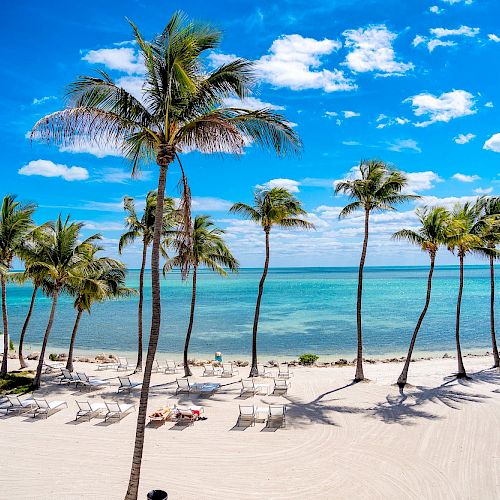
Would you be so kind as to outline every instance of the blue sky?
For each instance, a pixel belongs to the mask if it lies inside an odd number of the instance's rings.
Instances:
[[[409,174],[409,190],[423,197],[417,204],[450,204],[482,194],[500,194],[500,138],[498,69],[500,52],[500,3],[496,0],[439,0],[404,2],[397,0],[299,0],[226,2],[222,1],[181,3],[156,1],[88,1],[84,4],[58,1],[9,3],[4,9],[4,40],[0,49],[1,64],[2,193],[10,192],[39,204],[37,222],[55,218],[60,211],[86,223],[86,234],[101,231],[107,251],[114,255],[123,222],[121,200],[125,194],[141,199],[156,186],[156,166],[145,170],[140,180],[130,180],[128,163],[112,148],[102,150],[82,145],[64,150],[28,141],[25,136],[39,117],[62,108],[64,87],[78,76],[105,68],[122,86],[135,93],[140,86],[142,67],[125,17],[134,21],[146,38],[161,30],[174,9],[181,8],[194,18],[210,21],[224,31],[223,45],[206,59],[207,69],[237,56],[255,60],[259,82],[246,106],[269,106],[283,113],[301,136],[305,149],[300,159],[276,159],[250,146],[241,158],[206,156],[195,152],[183,155],[194,198],[194,210],[209,214],[227,231],[228,242],[243,266],[261,266],[263,233],[250,223],[230,216],[227,210],[233,201],[251,201],[253,188],[259,185],[285,185],[299,195],[317,228],[315,232],[274,232],[272,236],[272,266],[357,265],[362,231],[361,216],[338,222],[337,213],[346,200],[333,194],[334,181],[356,173],[353,169],[361,158],[381,158]],[[401,227],[415,227],[414,203],[395,212],[374,216],[368,265],[426,264],[426,259],[419,250],[390,241],[390,235]],[[168,179],[168,195],[177,196],[178,170],[173,166]],[[122,258],[130,267],[138,266],[139,247],[131,247]],[[443,250],[439,263],[455,263],[454,258]]]

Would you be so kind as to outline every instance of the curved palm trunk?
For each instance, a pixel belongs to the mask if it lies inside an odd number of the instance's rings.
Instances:
[[[125,500],[137,500],[144,442],[144,434],[146,419],[148,397],[152,367],[155,356],[159,335],[161,319],[161,301],[160,288],[159,253],[166,178],[168,166],[174,159],[175,150],[163,147],[158,156],[157,162],[160,167],[157,195],[157,203],[151,257],[152,295],[152,316],[149,343],[140,398],[131,471]]]
[[[268,272],[269,260],[269,234],[270,230],[268,228],[265,232],[265,260],[263,272],[259,284],[258,294],[256,304],[253,327],[252,346],[252,358],[251,369],[249,377],[254,377],[258,376],[257,359],[257,335],[261,301],[262,298],[265,280]]]
[[[41,350],[38,362],[36,374],[33,384],[33,389],[35,390],[40,388],[42,369],[43,369],[44,359],[46,349],[49,337],[52,327],[55,315],[58,300],[59,296],[59,290],[55,290],[53,297],[53,300],[50,314],[47,326],[45,332],[44,336]]]
[[[9,346],[8,323],[8,319],[6,297],[6,280],[2,278],[1,283],[1,300],[3,327],[3,337],[4,345],[2,362],[0,372],[0,377],[5,377],[7,373],[7,362]]]
[[[144,286],[144,276],[146,263],[147,253],[147,244],[144,240],[143,245],[142,259],[139,280],[139,291],[138,314],[138,344],[137,363],[136,367],[135,372],[142,372],[143,344],[143,308]]]
[[[496,338],[495,325],[495,282],[494,261],[494,257],[490,255],[490,286],[491,290],[490,305],[490,323],[491,329],[492,347],[494,359],[494,367],[500,367],[500,361]]]
[[[76,336],[83,311],[82,310],[78,310],[71,337],[69,349],[68,354],[68,358],[66,366],[66,369],[73,371],[73,355],[74,347]]]
[[[459,257],[460,261],[460,279],[458,296],[457,300],[456,315],[456,343],[457,357],[458,367],[457,378],[466,378],[467,376],[464,366],[462,357],[460,341],[460,322],[461,306],[463,290],[464,276],[464,257],[461,253]]]
[[[20,335],[19,344],[19,351],[18,355],[21,369],[26,368],[27,364],[24,359],[23,354],[23,348],[25,336],[34,308],[34,305],[38,289],[38,286],[34,286],[29,309],[22,328]]]
[[[434,270],[435,264],[435,254],[431,252],[430,257],[430,267],[428,277],[427,291],[425,304],[423,310],[422,310],[413,333],[408,352],[404,367],[398,379],[397,383],[400,387],[404,387],[407,382],[408,371],[417,337],[419,331],[429,306],[431,296],[432,282],[432,278]]]
[[[363,273],[366,257],[369,233],[369,211],[365,209],[364,238],[358,273],[357,305],[356,315],[357,321],[357,348],[356,369],[354,381],[357,382],[364,380],[363,363],[362,325],[362,301],[363,279]]]
[[[197,272],[197,268],[195,265],[193,269],[192,286],[192,295],[191,302],[190,315],[188,327],[186,336],[183,356],[185,377],[191,376],[192,374],[188,362],[188,350],[192,331],[194,320],[196,297],[196,288]]]

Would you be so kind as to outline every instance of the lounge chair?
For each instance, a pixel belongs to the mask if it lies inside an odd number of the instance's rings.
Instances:
[[[150,422],[155,422],[162,423],[166,421],[171,419],[173,415],[173,411],[171,407],[167,406],[166,407],[156,410],[152,413],[149,416]]]
[[[176,391],[176,395],[180,393],[191,393],[212,394],[220,388],[220,384],[212,383],[200,383],[190,384],[189,380],[185,378],[180,379],[176,379],[177,385]]]
[[[164,372],[166,368],[166,365],[161,365],[156,358],[153,362],[152,369],[152,373],[155,373]]]
[[[167,360],[166,363],[165,369],[165,373],[177,373],[180,369],[175,361],[171,360]]]
[[[97,363],[97,369],[98,371],[103,370],[113,369],[114,370],[118,370],[120,363],[113,362],[109,363],[107,362]]]
[[[36,405],[33,412],[33,416],[34,418],[40,415],[45,415],[45,419],[51,414],[57,411],[63,407],[69,407],[65,401],[50,401],[50,402],[45,399],[33,398]]]
[[[124,371],[135,368],[130,364],[129,363],[127,359],[128,358],[120,357],[118,358],[119,362],[116,368],[117,371],[124,370]]]
[[[71,373],[70,371],[65,368],[61,368],[61,374],[58,379],[59,384],[72,384],[72,382],[76,386],[79,384],[80,380],[76,375]]]
[[[261,377],[272,377],[273,375],[273,373],[266,368],[263,364],[258,364],[257,366],[258,372],[258,376]]]
[[[255,424],[256,417],[255,406],[249,406],[239,405],[239,415],[237,423],[238,427],[239,426],[244,423],[250,424],[251,426]]]
[[[176,395],[180,393],[190,393],[192,390],[190,383],[188,379],[183,378],[181,379],[176,379],[177,386],[176,391]]]
[[[279,365],[278,378],[283,378],[288,379],[292,375],[290,371],[289,365],[287,363],[283,363]]]
[[[44,362],[43,365],[43,369],[44,373],[50,373],[54,371],[60,370],[65,367],[65,363],[56,362],[52,363],[48,362]]]
[[[180,423],[186,423],[186,422],[190,425],[194,423],[195,421],[199,419],[202,409],[202,407],[192,407],[194,406],[188,408],[184,407],[176,407],[175,409],[177,417],[177,421]]]
[[[218,370],[211,364],[205,364],[204,366],[204,370],[202,376],[215,376],[218,374]]]
[[[105,402],[107,410],[104,420],[105,421],[112,419],[116,419],[120,420],[130,412],[135,409],[135,404],[127,404],[112,402],[111,403]]]
[[[97,416],[107,408],[105,403],[91,403],[87,401],[80,402],[76,401],[77,406],[79,408],[76,415],[75,420],[86,417],[90,420],[93,416]]]
[[[282,405],[269,405],[269,412],[266,424],[266,427],[282,427],[286,426],[286,420],[285,416],[286,410],[286,406]]]
[[[79,383],[82,387],[86,387],[90,389],[95,389],[100,388],[105,385],[108,385],[108,382],[106,381],[94,378],[90,378],[84,373],[77,372],[77,376],[79,380]]]
[[[246,393],[251,393],[255,395],[260,392],[265,391],[266,396],[269,392],[269,388],[267,384],[255,384],[255,381],[252,379],[241,379],[242,386],[242,390],[241,388],[240,396],[242,396]]]
[[[239,371],[234,369],[233,368],[233,364],[231,363],[223,363],[221,376],[224,377],[232,377],[239,373]]]
[[[7,395],[8,405],[5,409],[7,414],[10,412],[16,412],[23,413],[32,409],[35,404],[34,400],[30,397],[26,399],[22,400],[17,396],[13,395]]]
[[[130,378],[128,376],[126,377],[118,377],[119,379],[120,385],[118,389],[118,393],[123,392],[129,392],[136,388],[142,386],[142,382],[131,382]]]
[[[291,385],[290,381],[289,381],[285,379],[274,379],[274,383],[273,394],[277,393],[286,394]]]

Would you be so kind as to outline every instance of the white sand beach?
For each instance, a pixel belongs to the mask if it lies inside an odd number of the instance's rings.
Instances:
[[[353,367],[294,368],[288,396],[257,396],[244,399],[239,397],[240,378],[247,375],[247,367],[232,379],[206,378],[226,385],[212,397],[174,396],[176,375],[153,374],[149,410],[168,404],[190,402],[204,406],[206,419],[185,427],[169,422],[158,428],[147,427],[139,498],[145,498],[148,490],[159,488],[167,490],[171,500],[210,499],[264,499],[268,500],[322,498],[417,499],[492,499],[500,496],[500,371],[491,369],[491,357],[472,357],[464,360],[473,380],[460,382],[448,377],[455,369],[455,359],[436,359],[412,363],[409,380],[414,386],[401,393],[393,384],[401,368],[401,363],[366,364],[365,373],[371,381],[352,385]],[[131,396],[117,394],[116,371],[96,371],[96,364],[78,363],[76,369],[111,381],[111,386],[89,393],[54,384],[48,375],[39,393],[49,400],[65,400],[69,406],[45,419],[21,415],[0,416],[1,451],[0,456],[0,499],[123,499],[129,474],[137,412],[130,414],[118,423],[105,424],[100,418],[75,423],[76,400],[138,402],[139,390]],[[282,403],[288,406],[286,428],[269,430],[259,421],[252,427],[237,427],[238,404],[253,404],[260,407],[270,403]],[[201,380],[201,368],[195,368],[193,380]],[[262,379],[258,381],[272,385],[272,379]]]

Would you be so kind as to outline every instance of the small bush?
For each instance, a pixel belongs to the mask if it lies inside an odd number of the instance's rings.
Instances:
[[[307,353],[300,355],[299,358],[298,357],[300,364],[305,365],[310,365],[315,363],[319,358],[316,354]]]
[[[52,361],[58,361],[58,355],[53,353],[52,353],[50,354],[49,355],[49,360]]]
[[[9,341],[9,349],[10,351],[14,351],[15,349],[14,344],[11,338]]]

